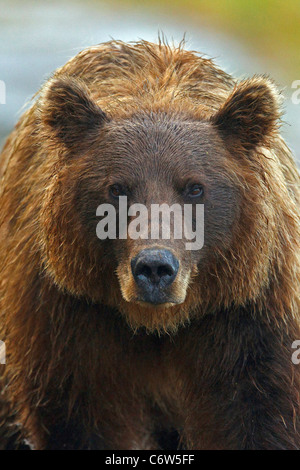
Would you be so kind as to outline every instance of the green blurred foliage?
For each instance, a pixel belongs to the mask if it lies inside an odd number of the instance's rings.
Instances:
[[[245,42],[255,53],[277,62],[284,76],[295,79],[300,76],[300,0],[146,0],[142,1],[138,0],[113,0],[117,3],[122,4],[123,9],[126,4],[139,7],[144,6],[151,9],[157,13],[161,11],[173,16],[184,15],[192,20],[194,25],[203,24],[210,26],[233,36],[236,40]]]

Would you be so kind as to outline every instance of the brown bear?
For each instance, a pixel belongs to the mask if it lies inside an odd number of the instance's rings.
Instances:
[[[12,419],[6,409],[14,410],[21,434],[36,449],[271,449],[300,449],[299,399],[300,367],[292,363],[292,343],[300,338],[299,241],[299,175],[290,152],[279,132],[281,111],[279,93],[271,80],[261,75],[240,82],[223,72],[210,60],[185,49],[183,43],[177,47],[161,42],[154,44],[144,41],[129,44],[113,41],[84,50],[55,72],[41,89],[31,107],[23,115],[5,144],[1,157],[0,204],[0,264],[1,340],[5,340],[7,357],[3,382],[10,405],[2,404],[0,415]],[[197,207],[204,207],[204,243],[201,249],[186,250],[187,237],[97,237],[98,207],[107,203],[119,217],[121,196],[126,197],[126,208],[139,203],[148,209],[156,204],[190,206],[195,228]],[[135,219],[128,211],[126,218],[127,227]],[[2,426],[3,443],[10,438]]]

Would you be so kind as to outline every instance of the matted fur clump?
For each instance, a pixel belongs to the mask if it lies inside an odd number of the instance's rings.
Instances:
[[[292,363],[292,343],[300,338],[299,317],[299,175],[290,152],[279,133],[281,111],[279,93],[271,80],[261,75],[239,82],[205,58],[179,47],[143,42],[126,44],[114,41],[85,49],[62,67],[44,84],[30,108],[23,114],[4,146],[0,162],[0,282],[1,340],[5,340],[7,356],[0,403],[1,447],[17,445],[17,436],[28,440],[34,449],[171,449],[300,449],[299,397],[300,367]],[[185,250],[185,239],[153,240],[149,238],[100,240],[96,234],[98,205],[112,203],[118,212],[118,199],[126,194],[128,204],[180,204],[204,205],[204,246],[199,250]]]

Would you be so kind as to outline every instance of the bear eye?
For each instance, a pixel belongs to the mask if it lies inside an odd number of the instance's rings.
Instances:
[[[119,197],[124,195],[126,194],[124,190],[121,185],[117,184],[113,184],[109,189],[110,195],[115,198],[119,198]]]
[[[203,187],[199,184],[194,184],[189,188],[187,192],[187,196],[193,198],[199,197],[203,195],[204,191]]]

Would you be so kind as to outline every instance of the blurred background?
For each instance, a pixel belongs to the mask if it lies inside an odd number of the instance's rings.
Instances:
[[[3,92],[3,81],[6,88],[5,105],[0,95],[0,147],[20,115],[23,105],[39,88],[55,69],[85,47],[114,38],[129,41],[141,39],[156,41],[160,31],[169,39],[177,43],[186,35],[187,49],[192,49],[214,58],[216,63],[229,73],[242,78],[258,73],[270,75],[283,91],[285,98],[285,113],[282,133],[300,162],[300,95],[295,86],[300,90],[300,0],[147,0],[143,1],[127,0],[50,0],[0,0],[0,78]]]

